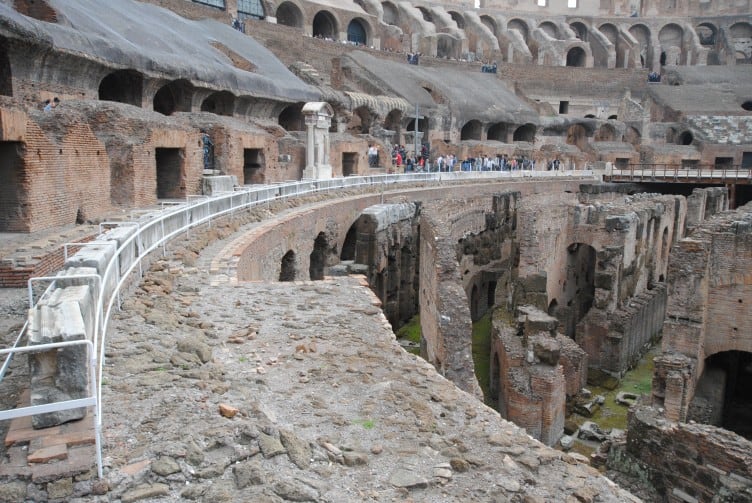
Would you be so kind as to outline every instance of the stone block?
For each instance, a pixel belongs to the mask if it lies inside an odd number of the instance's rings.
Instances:
[[[226,175],[220,175],[218,176],[204,176],[202,179],[202,190],[204,195],[213,195],[228,192],[232,192],[237,184],[237,177]]]
[[[29,343],[35,345],[87,339],[91,340],[94,323],[94,303],[89,286],[82,285],[55,290],[48,299],[43,299],[36,308],[29,312]],[[85,398],[88,390],[88,360],[86,347],[82,345],[58,350],[56,349],[29,354],[29,360],[31,379],[31,405],[39,405],[72,399]],[[31,425],[35,428],[44,428],[83,418],[86,412],[84,407],[33,416]]]

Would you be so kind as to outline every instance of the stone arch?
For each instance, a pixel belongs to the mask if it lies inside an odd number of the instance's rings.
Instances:
[[[529,28],[526,22],[518,18],[514,18],[509,21],[507,25],[507,30],[517,30],[522,36],[526,44],[528,43],[529,33]]]
[[[600,25],[598,29],[612,44],[616,45],[618,40],[618,36],[619,30],[614,24],[610,23],[605,23]]]
[[[607,141],[611,142],[613,141],[617,141],[617,132],[614,126],[607,123],[600,126],[596,132],[594,136],[594,141]]]
[[[6,37],[0,37],[0,95],[13,96],[12,79],[12,70],[7,50],[8,45]]]
[[[106,75],[100,82],[98,89],[98,99],[104,101],[111,101],[123,103],[141,107],[143,99],[143,74],[134,70],[119,70]]]
[[[300,103],[290,105],[283,109],[278,116],[278,124],[286,130],[289,131],[304,131],[305,129],[304,118],[302,113],[302,109],[305,103]]]
[[[279,281],[283,282],[288,281],[295,281],[297,274],[297,260],[295,252],[292,250],[288,250],[282,258],[280,270]]]
[[[623,141],[631,144],[635,146],[639,146],[641,142],[641,134],[634,126],[629,126],[626,130],[624,134]]]
[[[394,3],[387,1],[381,3],[383,11],[382,21],[386,24],[396,26],[398,26],[400,17],[399,12],[397,8]]]
[[[277,23],[283,25],[296,28],[303,28],[304,24],[304,18],[303,13],[300,7],[291,1],[284,1],[277,7],[275,15],[277,19]]]
[[[640,61],[643,68],[652,68],[653,64],[653,60],[651,52],[651,31],[645,24],[635,24],[628,29],[629,33],[637,40],[639,47]]]
[[[498,27],[496,22],[491,16],[487,15],[481,15],[480,18],[481,23],[485,26],[496,36],[498,35]]]
[[[370,31],[370,24],[362,18],[355,18],[350,21],[347,30],[347,41],[355,43],[359,45],[369,45],[369,41],[371,40]]]
[[[418,121],[418,131],[425,133],[428,128],[428,118],[420,118]],[[407,123],[406,131],[411,132],[415,131],[415,119],[413,118]]]
[[[559,39],[559,31],[557,25],[550,21],[544,21],[537,27],[549,35],[552,39]]]
[[[319,37],[333,40],[337,40],[339,31],[336,17],[330,12],[326,10],[320,10],[315,15],[313,19],[312,30],[312,35],[315,37]]]
[[[577,323],[584,318],[592,306],[595,298],[595,280],[596,252],[594,248],[586,243],[571,243],[567,248],[566,265],[566,278],[563,288],[563,303],[558,309],[567,337],[575,338]]]
[[[176,112],[190,112],[194,89],[192,84],[187,79],[180,79],[168,83],[160,88],[155,95],[153,101],[153,107],[154,111],[167,115],[171,115]]]
[[[585,51],[582,47],[577,46],[570,48],[567,53],[566,58],[566,66],[571,67],[584,67],[586,63],[587,56]]]
[[[448,13],[457,26],[458,29],[463,30],[464,30],[466,25],[464,17],[462,14],[456,11],[448,11]]]
[[[684,31],[682,27],[674,23],[668,23],[661,28],[658,35],[661,51],[661,65],[679,65],[685,62],[683,54],[683,41]]]
[[[402,110],[398,109],[392,109],[387,115],[384,120],[384,129],[396,132],[395,138],[399,139],[402,131],[402,126],[403,114]]]
[[[314,246],[309,258],[309,274],[310,280],[323,280],[328,267],[332,264],[332,258],[336,259],[336,250],[329,243],[327,236],[324,232],[319,232],[314,242]]]
[[[694,139],[692,132],[688,130],[686,130],[677,135],[677,139],[676,143],[679,145],[691,145]]]
[[[547,311],[548,316],[556,317],[558,313],[558,303],[556,299],[552,299],[548,306]]]
[[[423,19],[423,20],[429,23],[433,23],[433,19],[431,13],[426,7],[422,6],[418,6],[416,7],[420,12]]]
[[[735,59],[737,64],[741,64],[752,63],[752,24],[745,22],[739,22],[730,26],[729,30],[731,47],[735,54]]]
[[[349,129],[353,134],[369,134],[373,121],[374,116],[367,106],[361,106],[353,110]]]
[[[214,113],[218,115],[227,116],[233,116],[235,103],[235,97],[230,91],[219,91],[213,93],[206,98],[204,100],[201,105],[201,111]]]
[[[572,30],[577,38],[587,43],[588,41],[588,35],[589,31],[587,26],[582,22],[576,21],[569,24],[569,26]]]
[[[480,121],[474,119],[465,123],[462,128],[460,138],[462,140],[481,140],[482,134],[482,125]]]
[[[495,123],[490,126],[487,133],[487,139],[502,142],[506,142],[508,135],[508,123],[498,122],[500,123]]]
[[[528,123],[518,127],[514,132],[513,137],[513,141],[535,142],[536,125]]]
[[[583,125],[579,124],[572,124],[567,130],[567,136],[566,143],[572,145],[577,146],[580,150],[584,150],[587,145],[587,130]]]
[[[698,37],[700,44],[704,46],[714,46],[716,45],[718,29],[715,25],[709,22],[704,22],[696,25],[695,31]]]

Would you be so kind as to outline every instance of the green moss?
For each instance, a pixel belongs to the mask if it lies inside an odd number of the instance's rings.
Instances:
[[[594,396],[602,394],[605,398],[605,402],[592,418],[586,418],[572,413],[571,419],[580,425],[584,422],[590,420],[595,422],[603,429],[613,428],[626,429],[628,407],[615,402],[615,398],[620,391],[638,394],[648,395],[651,391],[654,363],[653,359],[660,351],[661,346],[657,345],[650,349],[632,370],[628,371],[617,387],[612,390],[597,386],[589,387]]]
[[[421,335],[420,316],[416,314],[409,322],[397,330],[396,337],[399,340],[407,340],[414,344],[418,347],[410,348],[404,348],[409,352],[420,356],[420,347]]]
[[[489,387],[490,365],[491,339],[492,327],[491,316],[490,312],[473,324],[472,341],[472,351],[476,377],[483,392],[485,404],[489,404]]]

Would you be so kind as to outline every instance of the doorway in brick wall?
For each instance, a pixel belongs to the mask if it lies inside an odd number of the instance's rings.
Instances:
[[[7,51],[8,44],[6,38],[0,36],[0,95],[11,96],[13,95],[12,90],[12,76],[10,63]]]
[[[261,184],[265,183],[265,159],[263,149],[244,149],[243,184]]]
[[[176,148],[156,148],[155,153],[156,167],[157,199],[172,199],[185,197],[185,186],[183,168],[184,155],[182,149]]]
[[[344,177],[352,175],[357,173],[357,168],[358,154],[355,152],[342,152],[342,174]]]
[[[29,231],[30,222],[28,220],[28,187],[29,177],[24,164],[25,144],[21,142],[0,142],[0,194],[0,232],[20,232]]]

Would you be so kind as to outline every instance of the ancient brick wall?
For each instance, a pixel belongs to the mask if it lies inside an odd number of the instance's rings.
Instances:
[[[665,420],[651,407],[638,406],[629,411],[626,456],[618,450],[612,448],[613,454],[609,454],[609,466],[629,472],[648,482],[666,501],[674,502],[701,501],[728,502],[749,500],[752,496],[752,466],[750,462],[751,442],[725,430],[707,425],[680,423]]]

